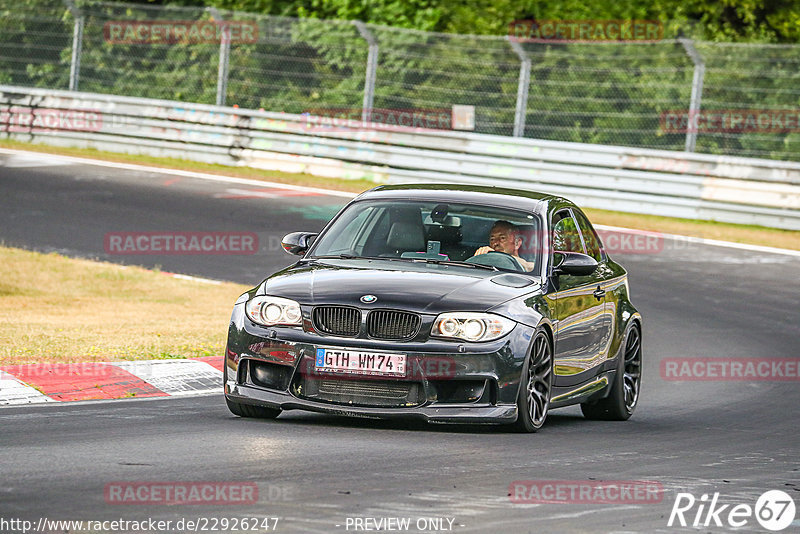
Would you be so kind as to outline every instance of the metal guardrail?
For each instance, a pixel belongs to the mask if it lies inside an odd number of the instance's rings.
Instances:
[[[704,42],[702,28],[665,24],[658,40],[641,39],[606,40],[532,39],[533,21],[514,21],[505,35],[473,35],[431,32],[346,20],[287,17],[209,7],[175,5],[199,2],[157,2],[135,3],[95,0],[0,0],[0,84],[78,91],[301,113],[324,107],[343,106],[359,109],[449,109],[453,106],[472,109],[471,119],[458,127],[472,132],[519,137],[799,161],[797,70],[800,44]]]
[[[587,207],[800,230],[800,163],[508,137],[440,130],[392,128],[380,125],[330,127],[326,118],[159,100],[0,85],[0,137],[66,146],[91,147],[110,151],[182,158],[199,161],[342,178],[364,178],[379,182],[458,182],[536,190],[566,196]]]

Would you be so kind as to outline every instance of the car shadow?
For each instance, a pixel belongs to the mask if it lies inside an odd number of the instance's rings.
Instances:
[[[285,412],[275,420],[264,421],[273,424],[354,429],[371,429],[405,431],[413,431],[433,433],[468,434],[494,434],[517,433],[510,425],[449,423],[445,424],[424,422],[419,420],[399,418],[395,419],[383,419],[360,417],[352,417],[304,412],[290,413]],[[586,419],[580,415],[560,414],[550,414],[542,430],[564,427],[573,427],[580,423],[585,423]]]

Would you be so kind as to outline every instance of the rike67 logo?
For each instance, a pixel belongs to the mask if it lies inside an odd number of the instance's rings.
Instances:
[[[690,493],[678,493],[667,524],[668,526],[695,527],[708,527],[753,528],[751,521],[755,518],[762,528],[772,531],[782,531],[791,525],[795,519],[796,507],[792,497],[780,490],[771,490],[762,494],[757,500],[754,507],[749,504],[718,504],[719,493],[714,493],[709,501],[709,494],[704,494],[698,499]]]

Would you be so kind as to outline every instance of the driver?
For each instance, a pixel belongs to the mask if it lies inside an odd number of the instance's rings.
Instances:
[[[488,253],[493,251],[507,253],[516,259],[525,271],[532,271],[534,266],[533,262],[526,261],[519,256],[519,250],[523,243],[523,238],[519,230],[513,223],[503,220],[498,220],[492,227],[489,234],[489,246],[484,246],[477,249],[474,254],[475,256]]]

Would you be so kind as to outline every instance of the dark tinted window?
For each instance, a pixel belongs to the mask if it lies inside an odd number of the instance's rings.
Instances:
[[[553,230],[552,235],[553,247],[553,251],[560,251],[585,253],[580,234],[575,220],[568,210],[562,210],[553,217]]]
[[[599,262],[603,261],[602,245],[599,238],[593,228],[584,214],[576,209],[572,211],[577,219],[585,245],[587,254]]]

